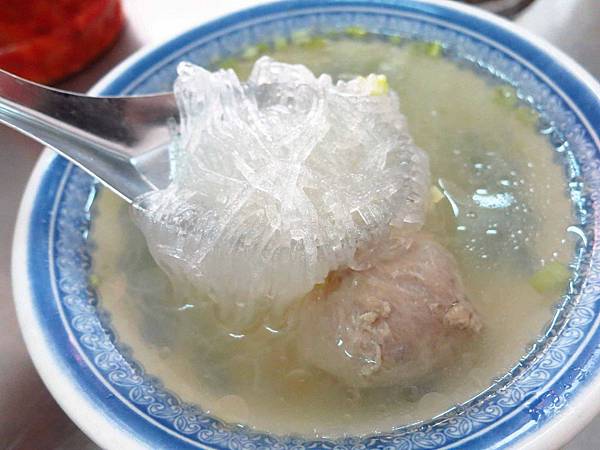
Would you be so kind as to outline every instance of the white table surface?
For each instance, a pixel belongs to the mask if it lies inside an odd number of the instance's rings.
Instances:
[[[17,327],[12,298],[10,275],[10,250],[14,224],[20,198],[26,182],[40,151],[40,147],[6,127],[0,125],[0,273],[0,449],[21,450],[47,449],[70,450],[89,450],[97,448],[65,415],[52,398],[35,372]],[[205,20],[253,3],[252,0],[123,0],[128,25],[118,44],[91,67],[62,85],[63,88],[80,91],[86,90],[115,64],[142,46],[154,43]],[[553,43],[577,60],[595,76],[600,79],[600,0],[538,0],[517,18],[517,22]],[[572,450],[600,450],[600,417],[598,417],[565,448]]]

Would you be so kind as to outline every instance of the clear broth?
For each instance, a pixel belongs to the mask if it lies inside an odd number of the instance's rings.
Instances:
[[[111,313],[112,325],[120,341],[133,348],[133,357],[177,395],[222,419],[271,432],[333,437],[377,432],[431,418],[476,395],[516,364],[553,315],[552,307],[561,292],[541,295],[529,285],[530,276],[551,260],[567,264],[573,255],[574,241],[566,230],[573,221],[562,168],[548,139],[538,131],[535,113],[518,102],[509,88],[439,55],[431,44],[413,43],[395,44],[375,39],[326,39],[314,38],[267,53],[278,60],[305,64],[317,74],[326,72],[340,79],[371,73],[386,73],[391,88],[398,92],[413,138],[430,156],[433,182],[447,197],[431,209],[426,228],[458,258],[468,295],[485,324],[480,340],[463,351],[454,362],[423,384],[357,391],[349,389],[328,374],[304,365],[296,355],[291,331],[262,327],[244,336],[231,334],[215,320],[211,306],[175,295],[167,279],[148,254],[143,237],[130,220],[125,203],[103,190],[95,201],[92,238],[96,244],[93,279],[103,308]],[[224,61],[245,78],[255,59],[257,49],[249,49],[240,59]]]

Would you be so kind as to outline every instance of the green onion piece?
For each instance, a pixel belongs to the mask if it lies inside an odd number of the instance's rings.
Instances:
[[[271,51],[271,48],[269,44],[267,43],[259,43],[256,47],[260,55],[267,53]]]
[[[312,37],[309,41],[302,44],[300,45],[304,48],[311,49],[319,49],[323,48],[327,45],[327,41],[324,38],[320,37]]]
[[[390,43],[397,45],[401,43],[402,42],[402,38],[399,36],[390,36],[388,39]]]
[[[95,274],[90,274],[88,280],[89,280],[89,284],[94,288],[98,286],[100,282],[99,277]]]
[[[517,106],[518,98],[515,90],[513,87],[505,85],[497,87],[494,92],[494,102],[502,106],[511,107]]]
[[[437,42],[431,42],[426,45],[426,53],[428,56],[436,58],[441,56],[443,51],[443,47],[441,43]]]
[[[564,289],[566,284],[570,278],[570,271],[565,265],[555,261],[552,261],[536,272],[529,280],[529,284],[538,292],[542,294],[547,293],[554,293],[559,292]]]
[[[234,58],[230,57],[231,58],[226,58],[220,61],[219,66],[222,69],[231,69],[237,72],[238,65],[238,61]]]
[[[367,30],[362,27],[356,26],[351,26],[349,27],[348,27],[344,30],[347,35],[351,37],[357,38],[361,38],[367,35]]]
[[[539,117],[538,113],[533,109],[529,107],[522,106],[522,107],[517,108],[516,112],[516,116],[518,120],[522,123],[526,125],[530,125],[532,126],[538,123]]]
[[[413,51],[417,54],[425,55],[434,58],[439,58],[443,53],[443,45],[439,42],[415,42],[412,46]]]
[[[306,30],[300,30],[293,33],[292,33],[291,37],[291,41],[295,44],[300,45],[308,43],[311,39],[311,37],[308,31]]]
[[[389,91],[389,86],[386,75],[376,75],[374,84],[370,92],[371,95],[376,96],[386,95]]]
[[[242,54],[243,59],[252,59],[256,58],[259,54],[260,52],[258,46],[251,46],[246,48]]]
[[[274,48],[277,50],[281,50],[287,47],[288,43],[287,39],[284,37],[278,37],[274,39],[273,44]]]

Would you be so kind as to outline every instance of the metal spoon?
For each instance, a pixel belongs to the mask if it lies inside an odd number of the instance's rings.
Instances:
[[[27,81],[0,70],[0,122],[5,124],[51,148],[97,178],[108,187],[129,202],[139,195],[150,190],[165,187],[168,182],[168,158],[167,145],[171,137],[170,129],[179,119],[175,98],[172,93],[132,97],[93,97],[53,89]]]

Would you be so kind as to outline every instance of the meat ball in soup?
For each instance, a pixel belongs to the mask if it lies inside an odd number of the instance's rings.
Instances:
[[[481,329],[481,323],[478,315],[466,296],[455,259],[446,249],[424,233],[394,240],[371,267],[361,271],[347,269],[330,275],[325,285],[318,288],[305,300],[301,311],[299,350],[309,363],[333,375],[351,387],[373,387],[416,383],[448,364]]]

